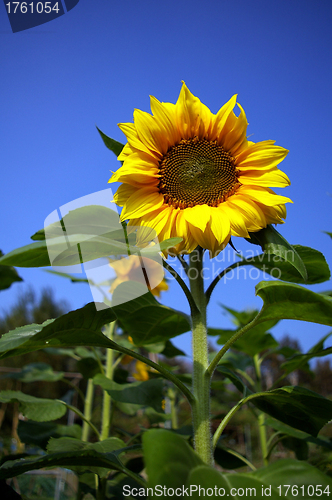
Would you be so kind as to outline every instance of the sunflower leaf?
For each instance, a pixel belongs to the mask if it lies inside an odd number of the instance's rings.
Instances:
[[[258,255],[248,259],[243,259],[240,264],[241,266],[246,265],[251,265],[260,270],[269,274],[274,277],[284,281],[292,282],[302,284],[313,284],[325,282],[330,279],[330,270],[323,254],[317,250],[299,245],[294,245],[293,248],[302,260],[307,270],[307,276],[306,280],[297,270],[292,263],[268,252]]]
[[[298,285],[276,281],[262,281],[256,285],[256,295],[260,296],[264,302],[263,308],[259,314],[259,322],[270,320],[283,319],[292,319],[312,322],[332,326],[332,298],[328,296],[308,290]]]
[[[265,425],[270,426],[275,430],[283,433],[298,439],[304,440],[306,442],[310,442],[328,449],[332,451],[332,444],[329,438],[323,436],[321,437],[314,437],[311,435],[302,431],[293,428],[281,422],[270,417],[265,420]]]
[[[102,326],[116,319],[114,312],[109,308],[97,311],[94,303],[90,303],[82,308],[68,313],[54,320],[47,320],[42,325],[33,324],[17,328],[3,335],[0,340],[0,358],[4,358],[15,355],[22,354],[50,347],[57,347],[61,348],[75,346],[89,346],[115,348],[116,344],[103,335],[101,331]]]
[[[96,127],[106,147],[110,150],[118,157],[124,147],[125,146],[121,143],[109,137],[105,134],[97,127]]]
[[[332,401],[310,390],[301,387],[291,386],[286,386],[281,388],[254,394],[247,397],[242,400],[242,404],[250,402],[263,412],[290,426],[316,437],[322,427],[331,420],[332,410]]]
[[[0,264],[0,290],[8,289],[11,285],[15,282],[23,281],[21,277],[18,274],[16,270],[12,267],[2,266]],[[0,249],[0,258],[4,255]]]
[[[26,444],[31,444],[39,446],[45,450],[50,437],[56,437],[67,436],[80,438],[82,433],[82,428],[78,424],[68,425],[61,425],[51,421],[47,422],[37,422],[30,420],[19,420],[18,429],[18,433],[20,440]]]
[[[27,471],[39,469],[46,467],[55,467],[59,466],[70,467],[81,467],[88,471],[92,467],[99,467],[111,470],[123,471],[124,468],[118,457],[120,450],[116,450],[110,453],[102,453],[92,448],[88,448],[86,449],[73,451],[53,453],[41,457],[25,459],[24,460],[20,459],[6,462],[0,467],[0,480],[10,478],[22,474]],[[125,453],[126,448],[122,449]]]
[[[19,391],[8,390],[8,391],[0,391],[0,402],[5,403],[19,402],[22,414],[27,418],[38,422],[42,422],[59,419],[66,413],[67,409],[65,404],[59,401],[50,399],[39,398],[25,394]]]
[[[282,260],[287,262],[296,269],[306,284],[308,276],[304,262],[298,253],[276,229],[271,225],[269,225],[256,233],[249,233],[251,238],[246,240],[249,242],[261,246],[262,250],[267,254],[271,254],[282,259]]]
[[[122,403],[128,403],[138,405],[142,405],[151,407],[158,412],[162,412],[162,402],[164,398],[163,390],[164,384],[162,379],[152,379],[141,382],[140,381],[127,384],[118,384],[100,373],[93,378],[94,383],[101,386],[111,397],[115,401]]]

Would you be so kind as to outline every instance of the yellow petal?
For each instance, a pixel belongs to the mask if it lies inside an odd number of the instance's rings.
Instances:
[[[266,218],[262,210],[255,201],[251,200],[244,196],[238,195],[233,195],[227,202],[231,208],[235,208],[239,212],[241,213],[246,226],[248,231],[255,231],[259,230],[267,226]]]
[[[251,170],[266,169],[270,169],[277,166],[286,156],[288,154],[288,150],[274,145],[274,141],[265,141],[249,146],[246,150],[241,152],[238,156],[235,156],[236,160],[236,166],[241,170],[247,169]]]
[[[120,123],[122,124],[118,124],[118,125],[121,130],[126,136],[130,147],[144,152],[153,156],[157,157],[160,156],[153,151],[152,151],[142,142],[138,136],[135,125],[131,123]]]
[[[245,113],[242,107],[238,104],[241,110],[240,114],[237,118],[234,126],[226,135],[223,140],[223,145],[224,149],[234,155],[242,145],[245,140],[246,142],[246,133],[248,124]]]
[[[229,115],[232,111],[236,104],[237,95],[234,95],[227,103],[223,105],[215,116],[212,120],[212,127],[211,132],[209,135],[209,139],[212,141],[218,139],[222,132]]]
[[[124,161],[128,156],[132,154],[133,150],[132,149],[128,143],[126,143],[120,154],[117,158],[120,161]]]
[[[165,129],[154,117],[147,113],[136,109],[134,112],[134,119],[135,125],[139,139],[147,146],[149,150],[153,151],[161,158],[167,151],[168,147],[168,143]]]
[[[135,217],[136,218],[140,217],[159,208],[163,204],[164,200],[163,196],[159,192],[155,190],[151,190],[143,188],[141,189],[137,189],[130,197],[125,204],[122,211],[121,216],[121,221]]]
[[[181,137],[178,130],[176,125],[175,114],[175,108],[173,104],[174,110],[166,105],[166,103],[162,103],[158,101],[154,96],[150,96],[150,102],[151,110],[156,118],[163,126],[166,132],[166,138],[168,141],[168,146],[172,146],[181,140]]]
[[[200,131],[202,134],[202,126],[205,130],[204,120],[202,120],[202,115],[206,117],[206,109],[202,109],[202,105],[199,99],[192,94],[187,87],[184,82],[183,83],[178,100],[176,104],[176,118],[177,126],[181,134],[181,137],[185,139],[192,138],[199,135]]]
[[[241,173],[239,180],[243,185],[254,185],[266,187],[286,187],[290,185],[290,181],[287,175],[279,169],[275,168],[275,169],[266,172],[252,171],[247,170]]]
[[[289,198],[275,194],[272,190],[263,187],[257,186],[241,186],[238,191],[238,193],[246,196],[262,204],[269,206],[273,206],[283,204],[287,202],[294,203]]]
[[[186,208],[184,211],[184,216],[187,221],[194,226],[197,227],[203,231],[205,230],[206,226],[210,219],[211,213],[211,208],[207,205],[198,205],[192,208]]]
[[[169,218],[171,211],[170,207],[167,205],[163,205],[160,209],[150,212],[144,215],[139,219],[135,225],[141,226],[140,227],[137,234],[137,239],[139,244],[145,243],[153,239],[157,236],[160,240],[159,236],[162,231],[165,227]]]
[[[113,200],[119,207],[123,207],[126,202],[130,197],[133,193],[135,193],[136,189],[135,187],[128,184],[122,184],[118,189],[114,195]]]
[[[219,244],[221,244],[229,237],[230,233],[230,221],[228,217],[227,212],[224,208],[223,204],[219,207],[211,207],[211,229],[213,233]]]
[[[122,182],[134,185],[145,184],[151,184],[157,186],[159,181],[159,170],[157,169],[152,170],[148,171],[144,169],[136,168],[124,169],[122,166],[118,171],[114,173],[111,179],[111,182]]]

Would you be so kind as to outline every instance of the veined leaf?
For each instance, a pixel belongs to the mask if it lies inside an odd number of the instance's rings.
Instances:
[[[251,395],[241,400],[243,404],[250,401],[252,403],[262,411],[288,425],[316,437],[321,428],[332,419],[332,401],[314,392],[304,388],[298,387],[285,386],[285,387]]]
[[[46,467],[81,467],[88,471],[92,467],[98,467],[105,468],[109,470],[116,470],[122,472],[126,472],[124,467],[118,458],[119,452],[125,452],[126,448],[121,450],[117,450],[111,453],[101,453],[93,449],[85,449],[78,451],[64,452],[60,452],[35,458],[11,461],[5,462],[0,468],[0,479],[6,479],[17,476],[31,470],[40,469]]]
[[[270,417],[265,420],[265,425],[270,426],[275,430],[288,435],[295,438],[295,439],[299,439],[303,440],[308,443],[310,442],[316,445],[321,446],[330,450],[332,450],[332,445],[331,441],[323,436],[319,437],[314,437],[307,433],[291,427],[281,422]]]
[[[11,378],[26,383],[40,381],[56,382],[63,378],[64,372],[54,372],[51,366],[45,363],[32,363],[23,367],[20,372],[8,373],[1,378]]]
[[[100,385],[111,397],[113,399],[118,402],[149,406],[156,410],[157,412],[162,410],[162,402],[164,398],[163,390],[164,386],[162,379],[152,379],[141,382],[135,382],[128,384],[118,384],[103,375],[99,374],[94,377],[94,383]]]
[[[18,429],[18,434],[21,441],[26,444],[31,444],[39,446],[45,450],[48,442],[51,437],[55,437],[57,438],[65,436],[76,437],[74,438],[80,439],[82,432],[81,426],[77,424],[71,425],[61,425],[51,421],[47,422],[37,422],[30,420],[19,420]]]
[[[19,402],[22,413],[25,417],[38,422],[42,422],[59,419],[66,413],[67,409],[65,405],[62,402],[55,400],[41,398],[37,398],[33,396],[27,395],[19,391],[13,391],[9,390],[0,392],[0,402],[5,403]]]
[[[18,328],[3,335],[0,340],[0,358],[21,354],[49,347],[57,347],[62,348],[72,346],[84,346],[107,347],[112,348],[117,345],[101,333],[102,326],[115,320],[116,316],[110,308],[97,311],[94,303],[90,303],[80,309],[68,313],[54,320],[48,320],[41,325],[33,324]]]
[[[198,500],[202,498],[202,488],[211,492],[210,498],[217,498],[213,493],[215,486],[220,496],[227,496],[240,500],[244,495],[262,499],[267,497],[276,500],[281,496],[287,500],[292,500],[296,494],[292,490],[293,485],[303,499],[308,500],[313,497],[312,491],[316,492],[316,485],[321,485],[322,490],[332,484],[331,480],[320,471],[306,463],[295,460],[279,460],[273,464],[253,472],[240,474],[228,473],[223,474],[215,469],[204,464],[194,451],[182,437],[172,432],[164,430],[149,430],[143,434],[143,448],[149,487],[160,485],[169,488],[184,488],[186,493],[190,492],[190,497]],[[280,495],[278,487],[285,484],[290,486],[286,496],[286,490],[282,488],[282,495]],[[304,485],[304,491],[300,490],[300,485]],[[312,489],[308,489],[309,485],[314,485]]]
[[[95,451],[101,454],[108,454],[121,449],[125,448],[125,443],[121,440],[115,437],[111,437],[99,442],[91,443],[84,442],[79,439],[68,437],[61,437],[59,438],[51,438],[47,447],[47,451],[49,454],[56,453],[61,453],[65,452],[69,453],[74,452],[78,454],[78,456],[86,451]],[[86,465],[70,465],[67,467],[79,474],[81,474],[87,471],[92,472],[100,477],[107,477],[110,468],[100,467],[95,467],[91,464],[88,469]]]
[[[313,292],[298,285],[274,281],[267,282],[263,281],[256,286],[256,294],[260,296],[264,302],[263,308],[260,313],[259,322],[268,320],[293,319],[318,323],[332,326],[332,298],[328,296]]]
[[[280,280],[302,284],[313,284],[325,282],[330,279],[330,270],[323,254],[315,249],[298,245],[294,245],[291,250],[285,250],[291,253],[287,261],[282,256],[267,252],[247,259],[243,259],[239,264],[240,266],[247,265],[251,265],[265,273],[267,273]],[[294,255],[294,250],[302,261],[307,271],[307,279],[298,270],[298,266],[295,267],[291,261]]]
[[[292,245],[290,245],[287,241],[272,225],[269,225],[256,233],[250,233],[250,239],[247,239],[248,242],[261,246],[262,250],[267,253],[280,257],[294,267],[302,277],[305,282],[308,278],[307,271],[302,259]]]

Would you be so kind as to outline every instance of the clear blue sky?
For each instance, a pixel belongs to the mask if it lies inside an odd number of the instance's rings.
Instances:
[[[45,218],[58,207],[75,199],[107,188],[110,171],[119,168],[116,159],[104,146],[96,130],[95,125],[116,140],[126,141],[116,123],[132,121],[133,108],[149,111],[149,94],[163,101],[176,102],[183,79],[194,94],[215,113],[235,92],[246,112],[252,141],[271,139],[291,151],[281,167],[290,177],[292,185],[281,192],[295,201],[288,209],[287,222],[278,229],[291,243],[311,246],[323,252],[332,267],[332,240],[321,231],[332,231],[332,169],[331,165],[332,67],[332,4],[330,0],[274,1],[219,0],[200,2],[177,0],[158,2],[154,0],[124,1],[81,0],[77,6],[59,19],[29,30],[12,34],[4,5],[0,5],[0,55],[1,79],[0,88],[1,236],[0,247],[4,253],[29,243],[31,234],[43,227]],[[0,312],[14,303],[18,290],[32,283],[36,289],[49,284],[54,288],[58,299],[66,298],[74,309],[92,300],[88,287],[72,284],[40,270],[18,269],[25,284],[14,284],[9,291],[1,292]],[[210,326],[230,327],[229,319],[220,313],[217,303],[221,302],[236,309],[260,307],[261,299],[254,296],[254,286],[261,279],[233,280],[217,288],[210,309]],[[279,340],[286,332],[299,339],[303,349],[307,349],[328,331],[327,327],[284,320],[274,331]],[[164,303],[180,309],[186,307],[177,286],[173,283],[170,294],[164,295]],[[188,335],[175,342],[187,350],[190,342]],[[234,243],[239,250],[246,249],[243,240],[235,238]],[[332,288],[330,283],[311,287],[316,291]]]

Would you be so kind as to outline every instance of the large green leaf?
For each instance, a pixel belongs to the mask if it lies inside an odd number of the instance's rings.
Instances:
[[[121,440],[115,437],[111,437],[99,442],[91,443],[84,442],[78,439],[67,437],[63,437],[59,438],[51,438],[47,447],[47,451],[50,455],[51,453],[76,452],[79,456],[81,452],[92,450],[102,454],[107,454],[125,448],[125,443]],[[87,469],[87,465],[69,466],[69,468],[80,474],[89,471],[94,473],[101,477],[107,477],[110,468],[100,467],[93,467],[92,463]]]
[[[51,437],[57,438],[65,436],[76,437],[74,438],[80,439],[82,432],[81,426],[77,424],[71,425],[62,425],[51,422],[37,422],[30,420],[19,420],[18,429],[18,434],[22,442],[26,444],[31,444],[39,446],[45,450],[48,442]]]
[[[316,445],[321,446],[330,450],[332,450],[332,442],[327,438],[323,436],[319,437],[314,437],[307,433],[291,427],[281,422],[270,417],[265,419],[265,425],[270,426],[275,430],[299,440],[303,440],[307,443],[312,443]]]
[[[23,281],[21,277],[19,276],[17,272],[13,267],[9,267],[0,265],[0,290],[8,289],[14,282],[18,282]],[[3,254],[0,249],[0,257],[4,256],[3,255]]]
[[[0,258],[0,265],[23,267],[39,267],[50,266],[46,243],[45,241],[38,241],[38,242],[21,247],[10,252],[6,254]]]
[[[188,476],[186,485],[191,493],[190,497],[196,500],[201,500],[203,491],[211,498],[218,499],[224,497],[229,497],[238,500],[249,497],[261,498],[265,498],[262,488],[262,482],[256,478],[246,474],[222,474],[218,471],[206,465],[201,465],[191,470]],[[277,489],[270,492],[275,500],[277,493]]]
[[[316,494],[316,485],[322,485],[322,490],[331,484],[331,479],[315,468],[305,463],[294,460],[280,460],[269,466],[250,473],[230,473],[222,474],[214,468],[206,465],[182,437],[169,431],[161,430],[149,430],[143,434],[143,449],[148,479],[148,486],[153,488],[158,487],[162,492],[164,487],[173,489],[179,497],[185,498],[190,497],[198,500],[204,497],[215,498],[228,497],[238,499],[246,497],[265,498],[267,497],[276,500],[282,497],[290,500],[297,496],[307,500],[313,498],[312,491],[308,486],[312,484]],[[291,485],[286,497],[284,484]],[[304,485],[303,493],[299,486]],[[278,489],[281,484],[281,496]],[[293,493],[291,488],[294,484]]]
[[[107,391],[111,398],[118,402],[149,406],[156,410],[157,412],[162,410],[162,402],[164,398],[164,385],[162,379],[152,379],[141,382],[135,382],[128,384],[118,384],[103,375],[99,374],[93,378],[95,384],[100,385],[103,389]]]
[[[53,420],[60,418],[66,413],[67,409],[65,405],[62,402],[55,400],[41,398],[37,398],[33,396],[27,395],[19,391],[13,391],[9,390],[0,392],[0,402],[7,403],[19,402],[21,411],[26,418],[39,422],[43,422]]]
[[[6,479],[17,476],[31,470],[40,469],[46,467],[81,467],[88,471],[92,467],[98,467],[125,472],[125,469],[118,458],[118,456],[122,450],[116,450],[115,452],[107,453],[101,453],[93,449],[83,449],[85,450],[66,452],[60,452],[35,458],[27,459],[22,459],[11,461],[6,461],[0,468],[0,479]]]
[[[164,341],[186,332],[191,329],[190,320],[186,315],[182,313],[162,305],[155,299],[151,293],[146,293],[143,295],[145,287],[139,283],[135,283],[135,289],[132,282],[126,282],[119,285],[115,290],[113,296],[113,300],[118,304],[113,309],[122,326],[128,334],[132,337],[135,344],[140,346]],[[134,291],[136,296],[141,293],[140,297],[130,300]]]
[[[116,318],[111,308],[109,308],[97,311],[94,303],[90,303],[82,308],[68,313],[54,320],[48,320],[41,325],[34,324],[17,328],[2,336],[0,340],[0,358],[21,354],[49,347],[89,346],[113,348],[116,344],[103,335],[101,331],[102,326],[115,320]]]
[[[312,248],[298,245],[294,245],[291,251],[290,258],[292,259],[294,254],[293,249],[301,259],[305,266],[308,275],[306,279],[304,277],[293,264],[290,260],[286,260],[281,256],[267,252],[247,259],[243,259],[239,264],[240,266],[247,265],[251,265],[260,270],[267,273],[280,280],[302,284],[313,284],[325,282],[330,279],[330,272],[329,267],[322,253]]]
[[[143,434],[143,439],[142,437],[144,458],[148,479],[148,486],[153,487],[159,485],[163,485],[171,487],[182,487],[185,483],[191,469],[199,465],[204,465],[199,456],[194,452],[184,438],[172,432],[160,429],[151,429]]]
[[[110,150],[118,157],[124,147],[124,145],[117,141],[109,137],[105,134],[97,127],[96,127],[106,147]]]
[[[9,373],[3,376],[3,378],[11,378],[26,383],[40,381],[55,382],[60,380],[63,378],[64,372],[54,372],[52,368],[49,364],[43,363],[32,363],[23,367],[21,371],[17,372]]]
[[[274,281],[261,281],[256,287],[256,294],[263,298],[264,304],[259,317],[258,322],[269,320],[284,319],[293,319],[318,323],[332,326],[332,298],[328,296],[313,292],[298,285]]]
[[[284,387],[260,393],[256,393],[241,400],[243,404],[250,401],[263,412],[264,412],[286,424],[316,437],[322,427],[332,419],[332,401],[327,399],[316,393],[307,389],[299,387],[286,386]]]
[[[295,268],[305,281],[308,279],[306,268],[300,256],[291,244],[290,245],[287,241],[272,225],[269,225],[256,233],[250,233],[250,239],[246,240],[252,243],[261,246],[262,250],[267,253],[280,257],[285,261]]]
[[[248,475],[257,479],[267,486],[278,491],[278,496],[271,497],[275,499],[285,498],[290,500],[294,500],[295,497],[307,500],[321,498],[327,499],[331,493],[332,482],[332,478],[325,475],[319,470],[305,462],[291,459],[283,459],[275,462],[266,467],[261,468],[254,472],[249,473]],[[288,485],[290,486],[286,496],[286,489]],[[321,493],[326,489],[324,494]]]

